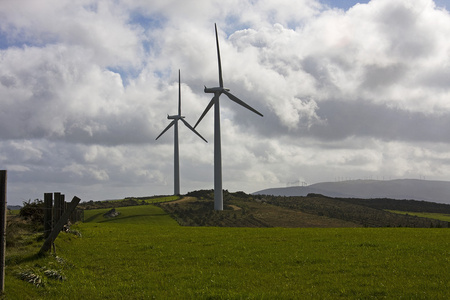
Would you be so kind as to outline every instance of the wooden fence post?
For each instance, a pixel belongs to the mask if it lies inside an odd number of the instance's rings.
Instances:
[[[52,228],[54,228],[54,225],[58,222],[61,215],[60,213],[61,207],[61,201],[60,203],[61,193],[59,192],[55,192],[54,195],[53,215],[53,224]]]
[[[6,241],[6,228],[7,196],[7,170],[0,170],[0,228],[1,226],[0,233],[0,248],[1,246],[0,253],[0,291],[3,295],[4,292],[5,270],[5,263]]]
[[[74,196],[72,200],[68,206],[68,208],[64,213],[59,219],[55,226],[53,227],[52,231],[45,241],[39,252],[41,255],[51,249],[51,245],[56,238],[63,227],[66,223],[72,211],[76,209],[76,207],[80,201],[80,198]]]
[[[63,194],[62,193],[60,199],[61,203],[61,207],[60,216],[62,216],[62,214],[66,211],[67,205],[67,203],[65,201],[65,195]]]
[[[53,203],[52,205],[53,199],[53,194],[51,193],[44,193],[44,239],[46,239],[49,235],[52,229],[52,217]]]

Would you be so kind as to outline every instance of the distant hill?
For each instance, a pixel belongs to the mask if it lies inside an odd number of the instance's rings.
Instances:
[[[399,179],[397,180],[389,180],[385,181],[377,180],[356,180],[337,182],[326,182],[314,184],[307,186],[302,186],[279,188],[272,188],[259,191],[252,193],[256,195],[260,194],[264,195],[285,196],[305,196],[311,193],[324,195],[329,197],[344,198],[360,198],[365,199],[384,198],[397,199],[420,200],[431,202],[450,204],[450,181],[433,181],[413,179]]]
[[[17,205],[7,205],[7,209],[12,210],[20,210],[22,207],[23,206]]]

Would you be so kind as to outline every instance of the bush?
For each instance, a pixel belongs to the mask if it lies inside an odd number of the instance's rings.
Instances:
[[[44,204],[43,200],[35,199],[32,203],[30,199],[28,202],[23,202],[23,207],[20,209],[19,216],[27,220],[29,220],[36,226],[38,226],[43,225],[44,219]]]

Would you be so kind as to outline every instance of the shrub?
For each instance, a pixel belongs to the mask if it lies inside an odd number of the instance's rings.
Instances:
[[[30,199],[28,202],[23,202],[23,207],[20,209],[19,216],[26,220],[27,220],[31,221],[37,231],[39,227],[43,226],[44,218],[44,204],[42,200],[36,199],[35,199],[32,203]]]

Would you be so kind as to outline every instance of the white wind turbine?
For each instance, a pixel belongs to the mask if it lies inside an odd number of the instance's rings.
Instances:
[[[263,116],[262,114],[229,92],[229,89],[225,88],[223,84],[221,62],[217,29],[216,23],[215,26],[215,31],[218,61],[219,79],[219,87],[207,88],[205,85],[204,92],[207,93],[212,93],[215,95],[211,100],[195,125],[194,128],[196,127],[210,109],[214,104],[214,210],[223,210],[222,172],[221,147],[220,115],[219,97],[222,93],[228,96],[229,99],[235,102],[257,114]]]
[[[166,132],[170,127],[174,125],[174,195],[180,195],[180,184],[179,163],[179,154],[178,131],[178,121],[180,120],[192,131],[196,134],[202,139],[207,142],[188,122],[183,119],[186,117],[181,115],[181,92],[180,73],[179,69],[179,86],[178,109],[178,114],[170,116],[168,114],[167,118],[173,120],[160,134],[156,139],[156,140]]]

